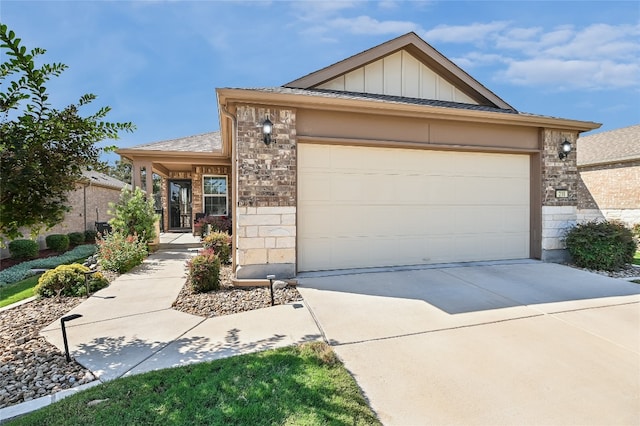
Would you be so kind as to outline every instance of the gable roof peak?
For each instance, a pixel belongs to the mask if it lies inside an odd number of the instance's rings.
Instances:
[[[336,78],[373,63],[400,51],[405,51],[460,91],[482,105],[515,111],[515,109],[484,86],[426,42],[414,32],[409,32],[338,62],[283,85],[283,87],[301,89],[308,89],[315,88]]]

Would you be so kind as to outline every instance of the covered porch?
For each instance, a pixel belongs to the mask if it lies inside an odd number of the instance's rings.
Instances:
[[[121,157],[132,165],[132,186],[141,188],[153,194],[158,212],[161,216],[161,229],[163,233],[195,233],[195,225],[198,218],[205,216],[231,216],[231,164],[228,146],[221,141],[220,131],[125,148],[116,151]]]

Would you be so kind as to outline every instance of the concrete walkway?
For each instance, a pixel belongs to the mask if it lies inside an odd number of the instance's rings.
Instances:
[[[162,250],[148,257],[143,264],[113,281],[110,286],[97,292],[67,314],[79,314],[83,317],[67,322],[66,329],[71,356],[79,363],[90,370],[102,382],[133,374],[201,362],[321,339],[321,334],[303,301],[236,314],[211,318],[204,318],[173,310],[171,306],[186,281],[185,263],[195,252],[185,249],[174,250]],[[0,410],[0,420],[29,412],[55,401],[56,397],[49,396]],[[51,343],[64,352],[64,347],[59,319],[42,330],[41,334]],[[60,392],[61,396],[70,394],[72,390]]]
[[[558,265],[526,260],[508,264],[458,265],[376,272],[358,271],[340,275],[306,274],[299,276],[299,289],[330,344],[355,378],[384,424],[393,425],[640,425],[640,285]]]

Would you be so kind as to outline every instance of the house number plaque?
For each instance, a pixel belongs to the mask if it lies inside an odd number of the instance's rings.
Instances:
[[[568,198],[568,190],[560,189],[556,189],[555,194],[556,198]]]

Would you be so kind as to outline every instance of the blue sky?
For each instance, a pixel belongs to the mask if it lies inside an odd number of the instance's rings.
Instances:
[[[76,101],[84,92],[97,94],[96,106],[111,105],[110,121],[133,121],[138,130],[110,143],[124,147],[218,130],[215,87],[276,87],[412,30],[418,35],[519,111],[603,123],[598,132],[640,123],[640,1],[473,1],[469,2],[453,1],[291,1],[57,1],[1,0],[0,19],[18,34],[26,46],[46,48],[45,62],[63,62],[70,69],[49,84],[53,106],[60,107]]]

